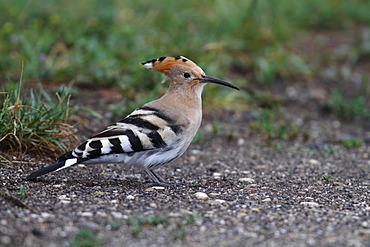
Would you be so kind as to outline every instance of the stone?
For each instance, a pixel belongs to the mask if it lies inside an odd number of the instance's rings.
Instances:
[[[158,186],[154,186],[150,188],[153,188],[155,190],[164,190],[165,188],[166,187]]]
[[[310,201],[311,202],[301,202],[300,205],[310,207],[319,207],[320,205],[318,203]]]
[[[41,212],[41,217],[46,218],[53,217],[53,215],[49,213],[45,212]]]
[[[81,212],[80,215],[84,217],[92,217],[93,215],[93,213],[91,212]]]
[[[136,198],[134,196],[130,195],[126,196],[126,199],[129,200],[134,200]]]
[[[112,213],[111,211],[111,214],[114,218],[119,219],[123,218],[123,214],[121,212],[117,212],[113,211]]]
[[[207,200],[209,198],[207,194],[203,192],[196,192],[194,195],[195,198],[201,200]]]
[[[253,183],[256,181],[254,179],[247,177],[242,177],[244,178],[239,178],[238,181],[241,182]]]
[[[245,144],[245,139],[241,138],[240,137],[237,141],[237,145],[242,146]]]
[[[314,165],[320,165],[320,162],[317,160],[313,159],[309,159],[308,162],[309,164]]]
[[[222,204],[226,203],[226,201],[222,199],[215,199],[214,201],[218,204]]]
[[[209,203],[215,205],[220,205],[225,203],[226,201],[222,199],[217,199],[213,200],[210,200]]]

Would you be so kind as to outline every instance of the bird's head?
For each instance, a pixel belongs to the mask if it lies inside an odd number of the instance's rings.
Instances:
[[[183,85],[195,86],[199,85],[203,86],[205,82],[206,83],[213,83],[229,87],[235,89],[239,90],[239,88],[228,82],[215,78],[206,75],[205,73],[199,66],[189,59],[182,56],[178,56],[174,57],[161,57],[157,59],[153,59],[142,63],[145,68],[157,71],[162,73],[171,80],[174,84]]]

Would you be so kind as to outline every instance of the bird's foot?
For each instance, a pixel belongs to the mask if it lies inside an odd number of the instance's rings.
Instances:
[[[146,171],[146,172],[149,176],[153,182],[154,183],[149,183],[152,185],[157,185],[165,187],[173,187],[177,184],[173,183],[171,183],[166,180],[157,172],[153,170],[148,170],[150,169],[144,171]]]

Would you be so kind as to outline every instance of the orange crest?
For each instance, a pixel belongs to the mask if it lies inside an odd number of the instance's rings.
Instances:
[[[146,62],[141,63],[145,68],[154,70],[166,74],[164,75],[168,75],[170,69],[175,65],[181,65],[190,67],[194,67],[197,66],[196,64],[189,59],[182,56],[178,56],[174,57],[161,57],[157,59],[153,59]]]

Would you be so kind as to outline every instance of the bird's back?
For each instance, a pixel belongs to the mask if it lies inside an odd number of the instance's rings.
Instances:
[[[168,152],[175,149],[182,141],[182,135],[186,126],[177,125],[173,120],[154,107],[144,106],[137,109],[125,118],[84,142],[73,150],[59,157],[58,162],[73,158],[80,158],[83,164],[96,163],[114,163],[141,164],[147,166],[154,166],[171,161],[178,156],[182,154],[181,150]]]

